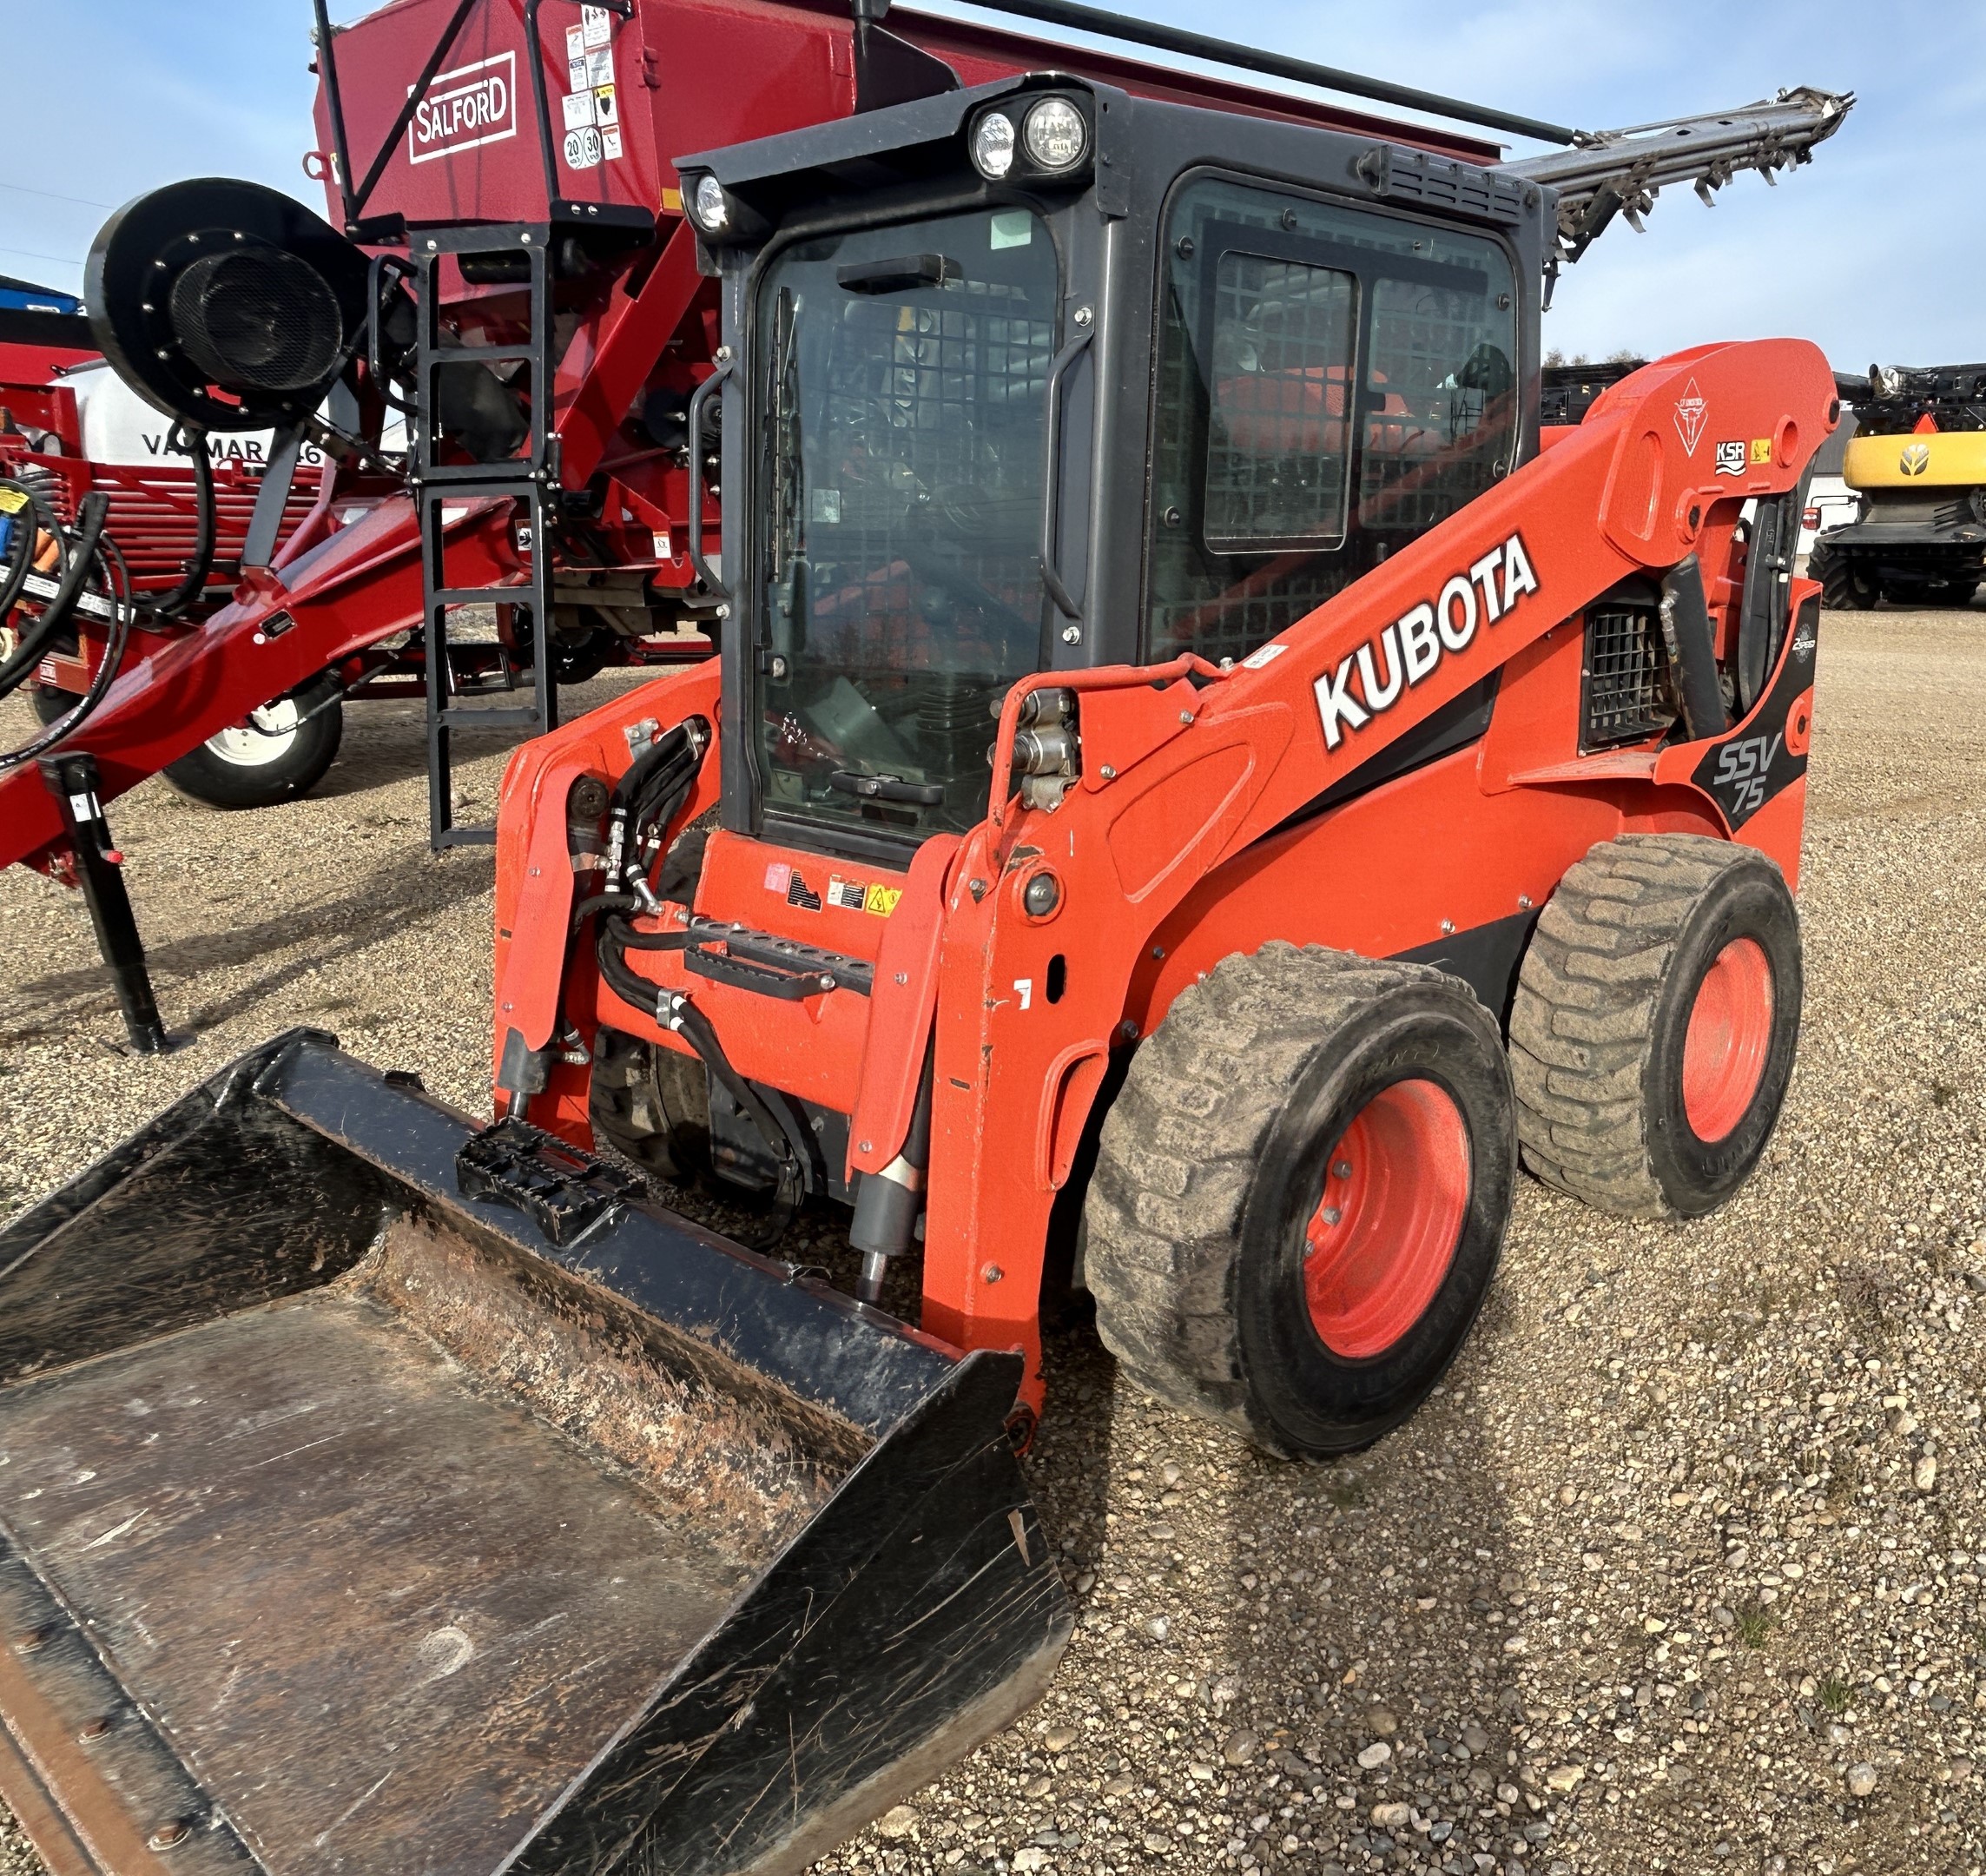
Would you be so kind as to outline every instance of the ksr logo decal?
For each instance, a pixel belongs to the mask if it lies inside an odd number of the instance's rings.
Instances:
[[[1513,534],[1507,542],[1444,582],[1435,601],[1421,603],[1339,664],[1335,675],[1320,676],[1314,684],[1328,750],[1338,749],[1347,731],[1357,731],[1435,672],[1444,655],[1464,651],[1485,618],[1492,626],[1541,588],[1520,534]]]

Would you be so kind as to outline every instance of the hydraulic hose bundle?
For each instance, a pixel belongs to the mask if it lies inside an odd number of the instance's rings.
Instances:
[[[608,801],[604,890],[584,900],[573,910],[575,934],[589,917],[598,916],[594,951],[602,978],[618,997],[683,1037],[755,1127],[781,1166],[773,1213],[761,1243],[776,1239],[805,1194],[802,1163],[783,1125],[762,1096],[730,1064],[713,1026],[686,996],[663,989],[633,970],[626,961],[629,951],[681,949],[689,941],[687,931],[642,932],[632,925],[633,915],[658,913],[662,905],[647,876],[695,781],[709,741],[709,729],[698,718],[664,732],[620,778]]]
[[[111,618],[105,650],[89,688],[76,705],[21,748],[0,754],[0,770],[16,767],[39,756],[63,739],[96,709],[121,668],[135,608],[128,571],[115,545],[103,533],[109,499],[99,491],[84,496],[73,532],[68,531],[31,488],[14,479],[0,479],[0,509],[10,521],[6,570],[0,577],[0,626],[12,617],[46,535],[57,544],[61,570],[55,592],[40,615],[22,629],[13,650],[0,664],[0,697],[12,693],[35,672],[46,651],[70,621],[95,571],[101,570],[102,588],[110,603]]]
[[[83,496],[73,530],[65,530],[43,492],[25,479],[0,479],[0,523],[9,524],[3,563],[0,563],[0,630],[12,618],[46,542],[54,542],[61,570],[56,590],[41,613],[21,630],[12,651],[0,663],[0,698],[11,694],[30,677],[52,644],[69,626],[96,572],[111,612],[105,650],[88,690],[74,706],[21,749],[0,754],[0,770],[18,766],[53,748],[93,714],[121,670],[136,607],[129,572],[115,544],[104,532],[109,499],[99,490]],[[181,424],[172,430],[168,447],[191,458],[196,500],[196,544],[180,585],[148,609],[158,620],[174,618],[201,597],[212,568],[218,532],[213,470],[203,430]]]

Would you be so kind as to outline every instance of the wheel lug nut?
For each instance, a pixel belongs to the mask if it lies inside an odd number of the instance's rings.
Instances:
[[[1347,1160],[1340,1160],[1333,1167],[1334,1176],[1342,1179],[1349,1179],[1352,1172],[1352,1165]]]
[[[1333,1206],[1327,1206],[1323,1209],[1321,1215],[1324,1223],[1330,1225],[1336,1225],[1341,1220],[1342,1214],[1339,1208]]]

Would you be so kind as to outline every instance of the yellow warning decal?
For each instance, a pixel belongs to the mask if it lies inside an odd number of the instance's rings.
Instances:
[[[12,515],[19,512],[28,503],[30,497],[25,491],[16,489],[0,489],[0,514]]]
[[[864,902],[864,909],[872,915],[887,917],[894,912],[902,895],[902,888],[874,883],[868,886]]]
[[[1755,438],[1749,440],[1749,461],[1752,466],[1769,465],[1772,459],[1772,443],[1771,438]]]

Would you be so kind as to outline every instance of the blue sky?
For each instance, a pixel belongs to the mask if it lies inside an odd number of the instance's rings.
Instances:
[[[1882,362],[1931,363],[1986,359],[1986,216],[1976,205],[1986,164],[1986,7],[1950,0],[1895,0],[1876,10],[1857,0],[1804,0],[1798,6],[1683,5],[1663,0],[1503,0],[1503,3],[1399,7],[1259,0],[1245,10],[1206,0],[1117,0],[1120,8],[1207,32],[1231,30],[1240,17],[1251,43],[1582,126],[1608,126],[1738,104],[1797,83],[1856,90],[1861,101],[1844,129],[1807,167],[1769,190],[1756,176],[1738,179],[1707,211],[1686,190],[1666,192],[1641,237],[1618,224],[1564,280],[1545,330],[1547,346],[1597,357],[1624,348],[1653,353],[1707,340],[1786,334],[1813,337],[1844,371]],[[309,135],[308,0],[0,0],[0,271],[72,289],[103,208],[165,181],[205,173],[250,176],[321,201],[298,167]],[[368,10],[348,0],[333,8],[341,21]]]

